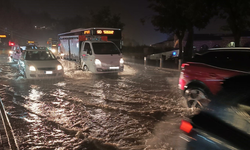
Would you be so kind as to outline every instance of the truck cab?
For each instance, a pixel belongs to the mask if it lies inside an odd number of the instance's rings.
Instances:
[[[80,52],[81,54],[81,68],[84,70],[90,71],[94,73],[120,72],[123,71],[124,67],[124,62],[122,56],[122,55],[119,49],[113,42],[93,41],[86,41],[82,43],[82,47]]]

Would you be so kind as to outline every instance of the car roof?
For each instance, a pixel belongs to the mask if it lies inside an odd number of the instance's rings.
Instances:
[[[211,48],[207,50],[214,50],[212,51],[219,50],[250,50],[250,47],[225,47],[221,48]]]
[[[233,52],[250,52],[250,47],[224,47],[222,48],[211,48],[206,51],[202,53],[196,53],[196,55],[203,55],[210,52],[230,52],[228,51]]]
[[[49,51],[51,50],[41,49],[26,49],[26,51]]]

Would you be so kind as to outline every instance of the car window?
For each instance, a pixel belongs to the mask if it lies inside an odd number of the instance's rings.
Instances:
[[[89,43],[85,43],[84,50],[85,51],[90,50],[90,44]]]
[[[205,54],[201,55],[198,55],[192,60],[196,62],[202,62],[211,65],[228,69],[231,69],[245,71],[250,71],[250,65],[249,67],[250,61],[250,53],[245,51],[246,52],[242,51],[237,52],[235,51],[216,51],[212,52],[209,52]]]

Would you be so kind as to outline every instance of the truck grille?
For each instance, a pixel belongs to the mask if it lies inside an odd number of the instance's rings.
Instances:
[[[36,68],[39,70],[48,70],[46,71],[51,70],[56,70],[56,68],[54,67],[47,67],[45,68]]]
[[[57,75],[55,74],[39,74],[38,77],[55,77]]]

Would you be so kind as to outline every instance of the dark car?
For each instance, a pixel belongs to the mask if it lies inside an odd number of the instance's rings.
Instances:
[[[250,88],[248,84],[250,83],[250,76],[248,75],[246,76],[238,76],[230,78],[224,81],[222,86],[222,90],[216,95],[207,108],[202,110],[200,113],[193,116],[188,121],[182,120],[180,128],[185,133],[180,136],[183,140],[187,141],[186,149],[191,150],[224,150],[241,149],[245,150],[249,149],[250,145]]]
[[[182,69],[179,80],[179,87],[186,99],[187,105],[189,107],[202,107],[210,101],[208,100],[219,92],[222,88],[221,83],[226,79],[235,76],[240,75],[249,74],[250,68],[250,48],[238,47],[233,48],[218,48],[210,49],[206,52],[202,54],[196,56],[189,62],[182,64]]]

